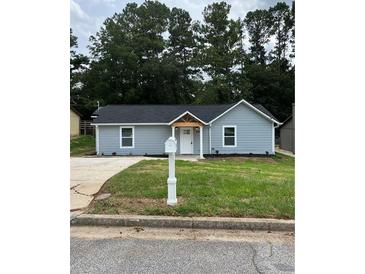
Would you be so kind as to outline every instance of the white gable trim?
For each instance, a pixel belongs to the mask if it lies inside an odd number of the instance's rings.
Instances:
[[[205,122],[200,119],[188,111],[187,111],[183,113],[173,120],[168,123],[168,125],[171,125],[172,124],[181,118],[185,115],[188,114],[190,115],[205,125],[209,124]]]
[[[209,122],[209,124],[211,124],[218,119],[236,107],[242,103],[243,103],[249,107],[250,108],[271,121],[279,125],[283,124],[274,119],[270,117],[252,105],[243,99],[242,100],[238,102],[238,103],[234,105],[230,108]]]

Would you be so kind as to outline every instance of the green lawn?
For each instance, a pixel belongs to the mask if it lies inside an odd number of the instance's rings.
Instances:
[[[103,188],[103,192],[113,194],[107,200],[93,201],[88,213],[121,214],[168,215],[179,216],[216,216],[249,217],[294,218],[294,158],[278,154],[272,157],[249,157],[209,159],[196,162],[176,161],[176,170],[178,205],[174,207],[166,206],[168,164],[167,160],[144,160],[117,174],[108,181]]]
[[[93,136],[85,135],[84,136],[80,136],[72,138],[70,141],[70,156],[80,156],[94,154],[95,152],[95,139]]]

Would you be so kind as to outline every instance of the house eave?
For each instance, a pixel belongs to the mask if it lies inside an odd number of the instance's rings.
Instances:
[[[102,123],[95,122],[91,123],[91,125],[104,126],[117,126],[132,125],[130,126],[137,125],[148,125],[152,126],[157,125],[170,125],[167,123]]]

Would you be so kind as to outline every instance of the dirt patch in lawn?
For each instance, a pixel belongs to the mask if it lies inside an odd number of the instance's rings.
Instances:
[[[122,205],[128,206],[138,209],[142,209],[146,207],[147,206],[162,206],[166,205],[166,199],[162,199],[142,198],[128,198],[124,197],[122,198],[118,198],[119,203]]]
[[[112,196],[104,200],[97,201],[99,206],[102,206],[97,209],[97,212],[93,212],[94,204],[91,208],[91,212],[90,210],[89,213],[106,214],[110,213],[107,208],[113,207],[116,210],[118,214],[129,214],[133,213],[138,214],[144,214],[145,208],[158,208],[164,210],[171,208],[167,204],[166,198],[152,199],[154,198],[132,198],[124,197]],[[180,204],[184,203],[185,199],[179,196],[177,197],[179,205]],[[96,201],[93,202],[95,205]]]

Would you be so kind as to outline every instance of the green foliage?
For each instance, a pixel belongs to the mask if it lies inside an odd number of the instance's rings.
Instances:
[[[289,43],[290,37],[290,32],[292,28],[293,24],[291,15],[290,8],[285,2],[278,2],[274,7],[269,8],[269,13],[271,14],[272,22],[271,21],[272,26],[271,30],[276,40],[275,46],[272,52],[272,59],[276,61],[280,72],[281,70],[281,62],[287,58],[287,48]]]
[[[171,11],[169,19],[169,25],[168,32],[169,30],[168,50],[164,57],[164,64],[166,65],[167,69],[165,73],[167,86],[166,89],[170,89],[173,95],[173,103],[188,103],[192,102],[194,94],[194,89],[195,87],[193,78],[197,71],[193,58],[196,53],[196,44],[190,17],[189,13],[183,9],[173,8]]]
[[[210,99],[210,103],[229,103],[237,100],[237,99],[243,91],[240,79],[243,72],[238,71],[244,55],[243,46],[243,24],[240,19],[236,20],[228,19],[231,6],[224,2],[210,4],[203,11],[204,20],[203,24],[196,25],[196,29],[199,33],[198,39],[199,43],[200,64],[203,70],[211,79],[206,86],[207,96],[203,96]]]
[[[70,142],[70,155],[73,156],[81,156],[95,153],[95,137],[88,135],[83,135],[81,136],[73,137]]]
[[[200,28],[200,33],[202,36],[200,40],[201,45],[201,53],[203,56],[203,61],[204,69],[212,78],[220,76],[227,76],[234,65],[238,64],[238,58],[241,53],[240,43],[242,38],[242,27],[240,21],[229,20],[228,16],[231,6],[223,2],[218,3],[214,3],[205,8],[203,13],[204,17],[204,23]]]
[[[187,11],[179,8],[169,9],[166,5],[156,1],[146,1],[142,4],[128,3],[123,10],[106,19],[102,26],[95,36],[90,36],[90,58],[76,53],[77,39],[71,32],[70,37],[71,102],[81,110],[86,117],[96,109],[98,100],[101,105],[110,104],[186,104],[194,103],[203,104],[228,103],[237,101],[243,98],[250,102],[261,103],[281,121],[291,114],[291,105],[294,101],[294,69],[293,60],[295,52],[295,22],[294,1],[291,8],[281,1],[267,10],[262,9],[248,12],[244,19],[239,18],[234,20],[229,17],[231,6],[224,2],[211,3],[203,10],[203,22],[193,21]],[[274,47],[270,46],[270,40],[275,42]]]
[[[253,62],[257,64],[262,64],[260,65],[266,64],[266,58],[267,60],[265,46],[269,41],[271,34],[271,28],[272,20],[271,13],[266,10],[256,10],[252,12],[248,12],[244,20],[245,26],[249,35],[249,42],[251,43],[249,56],[253,58]]]
[[[253,95],[252,101],[262,104],[264,106],[270,106],[270,111],[275,114],[280,121],[284,121],[291,112],[291,103],[294,102],[294,70],[291,70],[285,73],[281,73],[276,69],[276,65],[265,65],[247,64],[246,67],[248,81],[252,84],[250,88]]]
[[[296,57],[295,56],[295,1],[292,2],[292,7],[290,16],[292,27],[291,31],[291,35],[290,44],[292,48],[292,52],[290,56],[292,58]]]
[[[87,68],[89,61],[88,57],[81,54],[77,54],[75,50],[78,46],[77,41],[77,37],[73,33],[71,28],[70,31],[70,103],[73,105],[81,105],[81,109],[85,109],[82,98],[83,89],[82,84],[82,78]]]
[[[70,28],[70,43],[71,53],[74,54],[76,54],[74,53],[76,52],[71,49],[78,46],[77,40],[77,37],[74,35],[73,34],[72,28]]]

